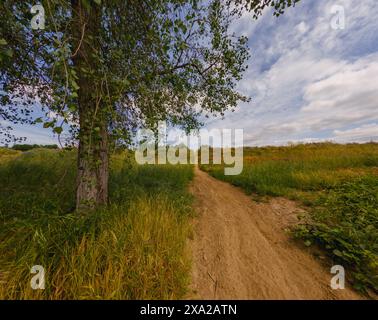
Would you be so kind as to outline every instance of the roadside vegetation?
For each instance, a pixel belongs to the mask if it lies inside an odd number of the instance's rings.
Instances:
[[[112,155],[110,179],[110,206],[97,208],[94,212],[79,214],[73,211],[75,207],[76,151],[35,149],[22,154],[13,150],[0,148],[0,299],[175,299],[183,297],[186,292],[190,267],[189,257],[186,253],[186,241],[190,233],[191,197],[187,191],[187,186],[193,175],[193,167],[162,165],[157,166],[137,165],[132,156],[126,152]],[[32,290],[30,284],[32,265],[42,265],[46,273],[46,290]]]
[[[306,246],[317,245],[324,249],[334,261],[344,265],[351,273],[353,285],[358,289],[363,291],[368,288],[378,291],[378,144],[374,143],[341,145],[330,143],[295,145],[284,147],[244,148],[244,166],[242,174],[234,176],[224,176],[223,165],[202,165],[201,168],[216,178],[229,182],[244,189],[247,193],[262,198],[272,196],[281,196],[298,201],[307,207],[308,215],[302,216],[302,221],[293,231],[294,236],[303,239]]]

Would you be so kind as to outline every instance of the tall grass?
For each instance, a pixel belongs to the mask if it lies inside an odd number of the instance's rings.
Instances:
[[[224,180],[241,187],[248,193],[254,193],[260,196],[283,196],[291,199],[298,200],[308,207],[309,215],[294,231],[294,235],[303,239],[306,245],[317,244],[326,250],[331,258],[347,267],[352,273],[354,286],[361,290],[372,288],[378,292],[378,144],[374,143],[341,145],[329,143],[322,144],[309,144],[284,147],[244,148],[244,166],[243,171],[240,175],[232,176],[224,176],[223,165],[202,165],[201,168],[217,178]]]
[[[341,145],[325,143],[323,144],[308,144],[283,147],[244,148],[244,164],[243,171],[240,175],[232,176],[224,176],[223,165],[202,165],[201,168],[215,177],[229,182],[244,189],[249,193],[255,192],[261,195],[280,196],[285,196],[298,199],[307,191],[320,191],[331,188],[344,181],[355,178],[361,175],[377,172],[378,168],[378,143]]]
[[[13,160],[0,164],[0,299],[163,299],[183,297],[187,288],[190,263],[185,244],[190,231],[191,199],[186,187],[193,174],[192,166],[137,166],[128,154],[113,155],[111,163],[110,192],[110,206],[90,213],[79,215],[74,212],[75,151],[34,150]],[[42,265],[46,273],[46,290],[32,290],[30,284],[32,265]]]
[[[0,163],[4,163],[6,161],[11,160],[15,158],[22,153],[19,151],[6,148],[1,148],[0,146]]]

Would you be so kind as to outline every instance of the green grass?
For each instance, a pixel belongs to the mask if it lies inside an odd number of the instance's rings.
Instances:
[[[298,201],[308,208],[309,214],[299,226],[294,230],[293,235],[302,238],[307,245],[316,244],[324,248],[331,258],[347,267],[352,273],[354,287],[363,290],[367,288],[378,290],[378,143],[340,145],[329,143],[309,144],[284,147],[244,148],[244,166],[243,171],[240,175],[232,176],[224,176],[223,165],[202,165],[201,168],[217,178],[231,183],[242,188],[249,194],[253,193],[258,196],[281,196]]]
[[[111,162],[110,191],[110,206],[91,213],[79,215],[73,211],[74,205],[75,167],[76,155],[74,151],[44,150],[40,149],[17,155],[11,161],[3,159],[0,152],[0,299],[178,299],[185,295],[189,280],[190,260],[185,248],[187,239],[190,234],[191,198],[187,191],[187,186],[193,175],[193,168],[189,166],[139,166],[134,163],[130,154],[113,155]],[[46,272],[46,290],[31,290],[30,285],[30,270],[33,265],[42,265]]]

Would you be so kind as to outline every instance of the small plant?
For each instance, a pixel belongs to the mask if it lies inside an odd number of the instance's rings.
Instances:
[[[333,259],[343,265],[348,266],[352,273],[353,284],[356,289],[363,290],[366,288],[371,288],[378,292],[378,179],[374,176],[366,176],[351,182],[346,182],[331,190],[321,197],[318,201],[318,206],[312,210],[310,222],[297,226],[294,232],[295,235],[303,239],[308,246],[314,243],[319,245],[326,250]]]

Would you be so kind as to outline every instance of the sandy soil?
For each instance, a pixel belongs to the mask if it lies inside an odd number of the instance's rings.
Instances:
[[[196,209],[199,217],[195,219],[194,234],[190,244],[193,256],[192,292],[188,298],[207,299],[360,299],[359,295],[347,288],[343,290],[331,290],[330,281],[333,276],[327,268],[305,248],[293,241],[285,231],[289,225],[295,223],[300,209],[291,201],[281,198],[276,198],[267,203],[256,203],[240,189],[215,179],[196,168],[196,174],[190,190],[196,198]]]

